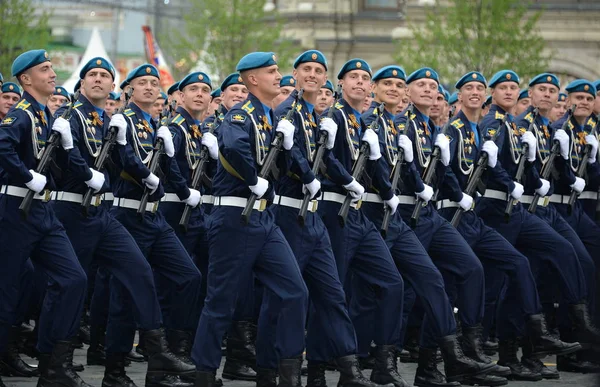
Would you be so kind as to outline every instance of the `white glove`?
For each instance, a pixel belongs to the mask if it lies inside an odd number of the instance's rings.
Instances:
[[[320,130],[327,132],[328,135],[326,143],[325,142],[326,149],[332,149],[334,146],[335,139],[337,132],[338,127],[336,123],[330,118],[326,117],[321,121],[320,126]]]
[[[202,145],[206,146],[209,152],[210,157],[214,160],[218,159],[218,142],[216,136],[213,134],[209,132],[203,134],[202,139]]]
[[[268,188],[269,184],[267,180],[263,178],[259,177],[257,177],[257,182],[255,185],[249,186],[249,188],[257,197],[259,199],[264,195]]]
[[[399,136],[398,143],[399,148],[403,149],[404,153],[404,160],[409,163],[413,161],[413,152],[412,141],[405,135],[403,134]]]
[[[52,130],[58,132],[60,135],[60,139],[61,145],[65,150],[69,150],[73,148],[73,142],[70,125],[69,121],[59,116],[53,123]]]
[[[302,192],[305,193],[307,189],[308,191],[309,193],[310,191],[311,199],[315,197],[321,188],[321,184],[319,180],[315,179],[313,179],[310,183],[306,184],[303,185],[303,187]]]
[[[439,147],[441,152],[441,156],[440,160],[444,166],[448,166],[450,162],[450,158],[449,141],[446,135],[440,134],[439,133],[436,137],[434,145]]]
[[[144,179],[142,179],[142,181],[151,191],[151,195],[155,192],[159,185],[160,181],[158,177],[152,173],[150,173],[150,175]]]
[[[587,144],[591,145],[592,147],[590,154],[590,156],[588,159],[588,163],[591,164],[595,163],[596,159],[596,156],[598,152],[598,141],[596,137],[592,135],[589,134],[585,136],[585,140]]]
[[[164,144],[164,148],[165,154],[169,157],[173,157],[175,153],[174,146],[172,138],[172,135],[167,126],[162,126],[158,129],[157,134],[157,138],[159,138],[163,140]]]
[[[576,177],[576,179],[574,183],[570,186],[575,192],[580,193],[584,190],[586,184],[584,179],[580,178],[581,177]]]
[[[117,143],[123,146],[127,144],[126,136],[127,128],[127,124],[125,119],[122,114],[114,114],[111,118],[109,125],[111,127],[117,127],[118,129],[116,139]]]
[[[463,198],[460,200],[459,205],[464,211],[468,211],[472,209],[473,199],[471,196],[465,193],[463,193]]]
[[[285,150],[289,150],[293,147],[294,139],[295,126],[290,122],[282,118],[277,125],[276,132],[279,132],[283,134],[283,147]]]
[[[201,195],[199,191],[195,189],[189,188],[190,194],[187,198],[183,200],[184,203],[192,207],[195,207],[199,205],[201,201]]]
[[[550,183],[549,181],[544,179],[540,179],[542,183],[541,187],[536,189],[535,192],[542,197],[545,197],[547,194],[550,188]]]
[[[430,201],[434,194],[433,188],[431,186],[424,184],[424,190],[416,193],[417,197],[421,199],[426,203]]]
[[[399,204],[399,200],[397,196],[395,194],[391,199],[387,200],[384,201],[386,205],[390,208],[392,216],[395,213]]]
[[[493,141],[489,140],[485,141],[482,147],[482,152],[486,152],[488,155],[488,165],[490,168],[494,168],[496,166],[497,162],[498,152],[498,147]]]
[[[38,173],[33,170],[28,171],[32,174],[32,178],[29,182],[25,183],[28,188],[36,193],[41,193],[46,185],[47,181],[47,177],[43,175]]]
[[[381,154],[378,135],[371,129],[367,129],[363,135],[362,140],[369,144],[369,160],[378,160],[381,156]]]
[[[365,191],[363,186],[360,184],[353,178],[351,182],[348,184],[343,186],[349,193],[353,198],[352,202],[358,202],[362,197]]]
[[[94,192],[97,192],[101,190],[103,186],[105,181],[105,177],[104,174],[94,169],[90,168],[90,170],[92,174],[92,178],[86,181],[85,182],[86,185],[94,190]]]
[[[524,188],[523,185],[517,182],[512,182],[515,184],[515,188],[513,190],[510,194],[510,196],[514,199],[519,200],[522,196],[524,192]]]
[[[568,160],[569,158],[569,136],[564,130],[560,129],[555,132],[554,136],[554,140],[558,141],[560,145],[560,152],[563,159]]]
[[[530,162],[534,162],[536,158],[537,142],[537,141],[534,135],[529,131],[526,131],[521,137],[521,143],[524,144],[528,144],[527,159]]]

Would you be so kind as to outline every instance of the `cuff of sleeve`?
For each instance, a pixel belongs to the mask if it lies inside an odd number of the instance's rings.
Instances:
[[[86,175],[84,179],[85,182],[86,180],[86,182],[92,179],[93,175],[92,170],[88,168]]]
[[[252,186],[256,185],[258,181],[258,177],[256,176],[252,176],[251,178],[246,181],[246,182],[248,186]]]
[[[382,192],[380,192],[380,194],[381,198],[385,201],[386,200],[390,200],[393,196],[393,191],[390,189]]]
[[[190,195],[190,189],[187,187],[182,188],[177,194],[179,199],[183,201],[184,200],[188,199]]]
[[[308,184],[312,182],[315,178],[315,176],[311,169],[309,171],[304,174],[303,175],[301,178],[302,183],[304,184]]]

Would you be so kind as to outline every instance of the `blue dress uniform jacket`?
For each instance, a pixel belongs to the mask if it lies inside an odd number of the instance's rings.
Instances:
[[[0,291],[3,295],[0,310],[0,352],[4,352],[12,324],[18,319],[19,281],[25,262],[30,258],[49,278],[40,318],[38,349],[41,353],[51,353],[56,341],[69,340],[77,333],[82,310],[86,285],[86,276],[78,261],[72,246],[62,225],[57,218],[50,204],[41,200],[33,200],[27,221],[21,218],[18,208],[26,193],[25,183],[33,179],[28,169],[35,169],[50,133],[53,120],[48,109],[41,106],[29,93],[24,92],[23,97],[8,113],[0,124],[0,162],[2,186],[0,190]],[[53,179],[49,174],[47,188],[53,188]]]

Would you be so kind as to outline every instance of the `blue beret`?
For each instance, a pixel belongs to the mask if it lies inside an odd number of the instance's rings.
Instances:
[[[122,84],[128,85],[133,79],[144,76],[153,76],[160,79],[159,71],[156,67],[150,64],[143,64],[132,70],[127,76],[125,80]]]
[[[357,70],[362,70],[366,72],[370,75],[372,74],[371,68],[367,62],[361,59],[356,58],[350,60],[344,64],[338,74],[337,79],[342,79],[345,74],[350,71]]]
[[[22,94],[21,89],[16,83],[11,82],[7,82],[2,85],[1,92],[4,93],[9,93],[9,92],[17,94],[20,96]]]
[[[450,105],[454,104],[458,102],[458,97],[457,92],[455,92],[451,94],[448,100],[448,102]]]
[[[167,94],[162,91],[161,91],[159,96],[158,99],[162,99],[167,100],[168,98]]]
[[[430,68],[426,67],[414,71],[412,74],[410,74],[406,80],[407,84],[409,84],[419,79],[426,78],[435,80],[439,85],[439,78],[437,72]]]
[[[108,100],[112,100],[117,101],[120,99],[120,93],[117,93],[113,91],[111,91],[108,96]]]
[[[482,105],[482,108],[484,108],[488,106],[492,103],[492,96],[490,96],[492,95],[488,96]]]
[[[284,75],[280,81],[280,87],[289,86],[295,87],[296,81],[291,75],[286,75],[285,77]]]
[[[440,84],[438,84],[438,93],[442,94],[446,102],[447,102],[449,98],[449,94],[444,87]]]
[[[179,85],[180,81],[176,82],[168,88],[167,93],[169,95],[173,94],[174,92],[179,90]]]
[[[12,76],[16,77],[28,69],[45,62],[50,61],[47,51],[42,49],[28,51],[19,55],[14,61],[11,68]]]
[[[232,85],[238,84],[242,85],[244,84],[241,77],[239,73],[236,72],[231,74],[227,76],[221,84],[220,87],[221,91],[225,90],[228,87]]]
[[[4,82],[4,80],[2,75],[0,72],[0,83]]]
[[[445,88],[443,91],[444,98],[446,102],[449,102],[450,95],[448,91]]]
[[[272,52],[254,52],[244,56],[238,63],[236,67],[236,71],[240,72],[253,69],[267,67],[277,64],[275,54]]]
[[[600,92],[600,80],[595,80],[597,81],[593,82],[594,85],[598,93],[599,90]],[[1,73],[0,75],[1,77]]]
[[[120,85],[121,86],[119,86],[121,90],[124,90],[127,85],[129,85],[129,82],[127,80],[123,80]]]
[[[556,75],[549,73],[543,73],[536,76],[530,81],[528,86],[531,87],[537,84],[547,83],[555,85],[556,87],[560,89],[560,83]]]
[[[328,80],[327,80],[324,86],[321,87],[324,88],[331,90],[333,92],[334,92],[334,88],[332,83]]]
[[[327,61],[323,53],[317,50],[310,50],[305,52],[298,56],[293,65],[295,70],[300,64],[309,62],[313,62],[318,63],[324,66],[327,71]]]
[[[70,100],[70,96],[68,92],[61,86],[56,86],[53,95],[60,95],[65,97]]]
[[[455,88],[459,90],[463,86],[467,83],[472,82],[477,82],[481,83],[485,86],[487,86],[487,81],[484,76],[480,73],[476,71],[471,71],[462,76],[455,85]]]
[[[558,100],[559,102],[563,102],[566,101],[567,97],[567,94],[560,92],[559,95]]]
[[[212,91],[212,86],[211,81],[208,75],[203,72],[194,72],[189,74],[180,81],[178,87],[181,92],[186,86],[196,83],[204,83],[208,85]]]
[[[514,82],[518,84],[521,82],[518,76],[514,71],[510,70],[501,70],[494,74],[488,85],[491,89],[492,88],[501,83],[506,82]]]
[[[81,70],[79,75],[82,80],[91,69],[97,68],[101,68],[107,70],[111,75],[114,81],[115,76],[115,72],[114,68],[110,62],[106,59],[101,57],[96,57],[88,61]]]
[[[386,66],[377,71],[373,76],[372,80],[375,81],[382,79],[391,78],[403,79],[402,80],[406,81],[406,75],[404,70],[400,66],[390,65],[391,66]]]
[[[529,98],[528,91],[527,89],[524,89],[520,91],[518,99],[519,100],[527,98]]]
[[[578,92],[585,92],[591,94],[595,99],[596,95],[596,89],[592,82],[584,79],[577,79],[568,84],[565,90],[569,93]]]
[[[222,89],[221,88],[217,88],[211,93],[211,97],[213,98],[217,98],[221,97],[222,91]]]
[[[74,93],[76,93],[81,87],[81,80],[78,80],[75,85],[74,88]]]

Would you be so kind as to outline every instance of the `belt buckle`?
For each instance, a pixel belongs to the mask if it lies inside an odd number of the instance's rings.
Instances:
[[[361,208],[363,201],[361,198],[357,203],[356,201],[355,209],[358,210]]]
[[[547,196],[543,198],[543,202],[542,205],[543,207],[547,207],[549,205],[550,201],[550,196]]]
[[[94,201],[92,205],[96,207],[98,207],[101,203],[101,195],[97,195],[94,197]]]
[[[155,201],[157,202],[153,202],[155,203],[153,204],[151,212],[154,213],[156,213],[157,209],[158,209],[159,201]]]
[[[260,199],[259,202],[259,206],[257,210],[260,212],[264,211],[266,209],[267,205],[267,200],[265,199]]]
[[[52,191],[51,191],[47,189],[45,190],[44,191],[44,196],[42,200],[44,202],[49,202],[51,200],[52,196]]]
[[[318,207],[318,201],[316,200],[312,200],[310,204],[310,208],[309,211],[314,213],[315,212],[317,211]]]

